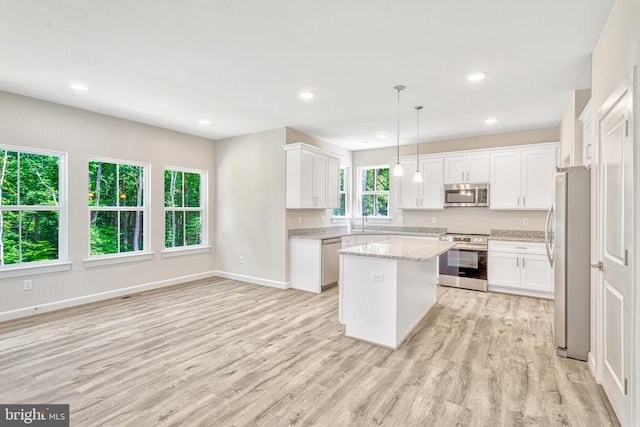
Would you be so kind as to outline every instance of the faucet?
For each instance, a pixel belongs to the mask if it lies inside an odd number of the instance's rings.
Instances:
[[[366,213],[363,213],[362,218],[362,225],[361,230],[364,231],[365,231],[365,226],[367,215]]]

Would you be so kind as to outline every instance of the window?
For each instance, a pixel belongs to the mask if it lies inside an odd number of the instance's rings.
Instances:
[[[389,182],[389,166],[375,166],[377,167],[360,168],[360,191],[361,213],[371,216],[377,216],[384,217],[388,216]]]
[[[207,193],[203,190],[206,183],[206,172],[172,168],[164,170],[165,239],[165,247],[169,248],[200,245],[204,244],[204,238],[205,234],[204,225],[205,214],[203,196]]]
[[[67,257],[65,252],[62,226],[65,213],[63,207],[64,190],[59,183],[63,182],[65,154],[33,150],[32,151],[2,146],[0,151],[0,262],[2,266],[57,260]]]
[[[343,217],[347,216],[347,210],[348,202],[347,197],[348,191],[347,186],[348,172],[349,168],[345,166],[341,166],[340,170],[339,183],[340,207],[341,208],[333,209],[333,217]]]
[[[89,161],[89,192],[90,230],[90,255],[94,256],[141,251],[145,250],[146,246],[147,198],[146,190],[147,186],[148,165],[140,163],[127,163],[116,161],[97,159]]]

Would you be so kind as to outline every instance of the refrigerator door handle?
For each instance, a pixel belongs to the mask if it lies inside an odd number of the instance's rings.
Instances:
[[[550,224],[551,218],[553,214],[553,204],[549,210],[546,217],[544,233],[545,233],[545,247],[550,265],[553,267],[552,243],[551,238],[552,240],[552,235],[553,231],[550,228]]]

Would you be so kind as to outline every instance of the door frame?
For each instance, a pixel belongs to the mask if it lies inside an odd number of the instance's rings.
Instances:
[[[596,203],[595,212],[597,216],[594,226],[596,249],[593,253],[598,257],[592,262],[596,263],[604,259],[603,224],[604,212],[603,188],[604,184],[600,171],[602,155],[601,132],[601,120],[617,101],[626,91],[630,91],[630,99],[629,130],[632,140],[632,159],[633,169],[632,180],[634,201],[632,205],[632,238],[630,250],[632,254],[630,293],[631,308],[629,353],[630,363],[627,414],[629,425],[634,425],[640,418],[640,291],[638,287],[640,283],[640,251],[635,250],[640,239],[640,228],[638,224],[640,209],[640,175],[638,171],[640,164],[639,132],[635,132],[640,120],[640,112],[638,106],[638,90],[637,67],[634,66],[631,73],[607,98],[594,115],[593,119],[597,145],[595,156]],[[589,361],[597,384],[601,384],[604,368],[604,278],[601,270],[591,270],[595,275],[595,294],[591,296],[595,301],[595,330],[590,331],[595,334],[595,349],[591,349]],[[592,169],[592,179],[594,173]]]

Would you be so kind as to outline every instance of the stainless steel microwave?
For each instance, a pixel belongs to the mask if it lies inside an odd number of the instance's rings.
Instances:
[[[489,207],[489,184],[455,184],[453,185],[445,185],[444,190],[444,207]]]

